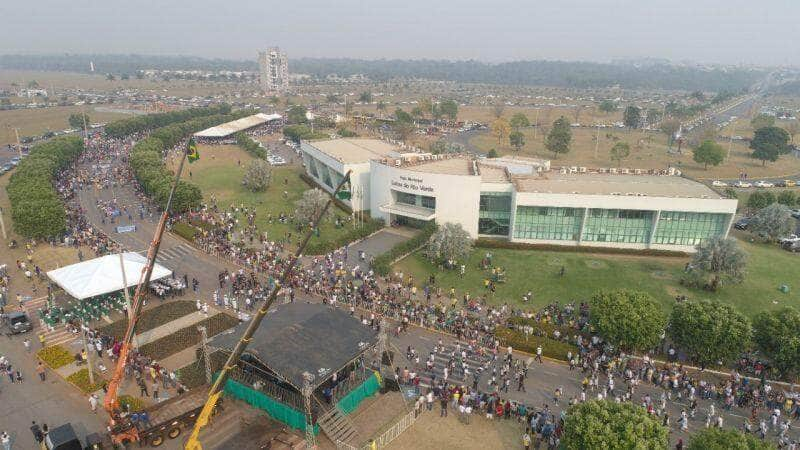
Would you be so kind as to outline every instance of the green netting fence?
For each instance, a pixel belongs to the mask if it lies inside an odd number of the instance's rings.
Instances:
[[[347,414],[349,414],[356,409],[361,402],[366,398],[375,394],[380,388],[380,382],[376,374],[374,374],[368,378],[359,386],[354,389],[340,400],[337,404],[340,410]]]
[[[242,400],[254,407],[266,411],[269,416],[297,430],[305,431],[306,421],[304,413],[291,407],[268,396],[261,392],[252,389],[229,378],[225,385],[224,392],[229,395]],[[319,426],[314,424],[314,434],[319,434]]]

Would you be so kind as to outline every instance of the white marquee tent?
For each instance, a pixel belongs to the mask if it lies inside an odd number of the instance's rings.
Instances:
[[[119,254],[110,254],[100,257],[67,266],[47,272],[48,277],[71,296],[77,299],[84,299],[99,295],[122,290],[124,286]],[[125,278],[128,287],[137,285],[140,279],[142,271],[146,264],[146,257],[134,252],[122,253],[124,262]],[[162,265],[155,263],[153,269],[151,281],[167,277],[173,272]]]

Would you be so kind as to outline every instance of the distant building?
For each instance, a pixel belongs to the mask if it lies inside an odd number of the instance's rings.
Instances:
[[[288,62],[287,54],[281,52],[278,47],[271,47],[266,50],[258,53],[259,73],[260,84],[263,92],[268,93],[275,93],[288,91],[289,85]]]

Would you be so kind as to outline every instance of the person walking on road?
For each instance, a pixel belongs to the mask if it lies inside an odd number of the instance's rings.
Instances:
[[[12,448],[12,443],[11,438],[8,434],[7,432],[3,431],[0,435],[0,442],[3,446],[3,450],[11,450]]]
[[[97,394],[91,394],[89,397],[89,404],[92,412],[96,414],[97,410],[98,402],[98,398]]]
[[[46,369],[42,362],[40,361],[37,366],[36,368],[36,372],[42,382],[46,381]]]
[[[536,354],[535,359],[537,361],[541,364],[543,363],[542,356],[542,349],[541,345],[539,345],[536,350]]]

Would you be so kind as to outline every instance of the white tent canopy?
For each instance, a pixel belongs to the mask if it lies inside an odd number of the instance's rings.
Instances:
[[[198,132],[194,134],[195,137],[204,138],[220,138],[229,136],[240,131],[244,131],[248,129],[281,119],[282,116],[277,114],[270,114],[259,113],[249,116],[209,128]]]
[[[110,254],[100,257],[67,266],[47,272],[48,277],[71,296],[77,299],[84,299],[99,295],[122,290],[124,286],[119,254]],[[122,254],[124,263],[125,277],[128,287],[137,285],[146,264],[146,258],[138,253],[128,252]],[[157,280],[171,275],[172,271],[157,263],[153,267],[151,280]]]

